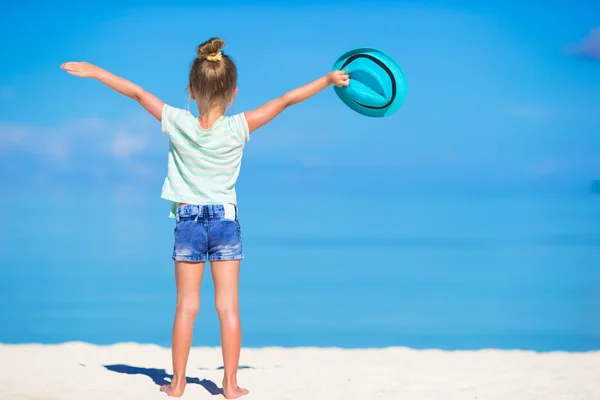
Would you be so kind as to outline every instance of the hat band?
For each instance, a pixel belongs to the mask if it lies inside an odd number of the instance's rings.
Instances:
[[[389,76],[391,80],[392,86],[392,94],[391,98],[389,102],[383,106],[371,106],[362,104],[354,100],[353,101],[359,105],[366,108],[373,109],[384,109],[390,106],[394,102],[396,95],[396,81],[394,76],[391,70],[380,60],[370,55],[366,54],[355,54],[349,58],[345,62],[340,69],[342,70],[348,65],[355,60],[359,58],[365,58],[369,59],[379,65]]]

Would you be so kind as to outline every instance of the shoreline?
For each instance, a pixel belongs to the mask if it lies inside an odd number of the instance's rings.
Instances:
[[[270,346],[246,346],[242,345],[242,351],[249,350],[253,351],[260,350],[271,350],[275,349],[288,350],[330,350],[351,351],[380,351],[391,350],[396,351],[400,350],[404,351],[425,352],[460,353],[501,352],[507,353],[516,352],[520,353],[547,354],[596,354],[600,355],[600,349],[584,350],[537,350],[521,348],[507,348],[485,347],[474,349],[467,349],[463,348],[451,349],[431,347],[427,347],[419,348],[407,346],[354,347],[332,346],[310,346],[306,345],[292,346],[268,345]],[[51,347],[57,347],[74,345],[107,348],[118,346],[133,345],[140,347],[147,347],[163,349],[170,351],[170,346],[167,346],[155,343],[128,341],[100,344],[83,341],[74,340],[70,341],[52,343],[36,342],[25,342],[21,343],[5,342],[0,342],[0,350],[4,347],[26,347],[30,346]],[[192,349],[201,350],[220,350],[220,346],[196,346],[192,345]]]
[[[446,349],[433,347],[423,348],[417,348],[406,346],[359,347],[323,346],[280,346],[276,345],[268,346],[242,346],[242,351],[247,350],[255,351],[258,350],[271,350],[275,349],[288,350],[330,350],[353,351],[367,351],[402,350],[408,351],[421,352],[464,353],[495,352],[502,352],[509,353],[513,352],[543,354],[600,354],[600,349],[594,350],[577,351],[563,350],[538,350],[515,348],[496,348],[492,347],[475,349]],[[20,343],[4,342],[0,342],[0,350],[4,347],[26,347],[30,346],[49,347],[57,347],[75,345],[106,348],[129,345],[133,345],[141,347],[153,347],[168,350],[170,351],[170,347],[159,344],[129,341],[101,344],[75,340],[69,341],[52,343],[34,342]],[[192,345],[192,349],[201,350],[220,350],[220,346],[196,346]]]

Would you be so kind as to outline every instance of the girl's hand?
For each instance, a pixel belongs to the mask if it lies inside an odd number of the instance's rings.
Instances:
[[[95,65],[85,62],[68,62],[61,65],[61,69],[65,70],[69,74],[85,78],[94,78],[98,69]]]
[[[327,77],[329,84],[332,84],[338,87],[347,86],[348,86],[350,81],[350,77],[351,76],[346,73],[347,69],[342,71],[341,70],[333,71],[328,74]]]

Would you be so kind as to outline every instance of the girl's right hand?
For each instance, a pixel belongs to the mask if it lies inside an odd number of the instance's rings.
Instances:
[[[348,69],[342,70],[344,71],[338,70],[330,72],[327,76],[329,83],[334,85],[338,87],[347,86],[349,85],[350,79],[350,75],[346,73]]]
[[[90,78],[94,77],[98,69],[95,65],[85,62],[68,62],[61,65],[61,69],[65,70],[69,74],[85,78]]]

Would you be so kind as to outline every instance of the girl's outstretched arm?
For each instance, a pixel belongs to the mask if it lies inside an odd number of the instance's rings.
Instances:
[[[155,96],[147,92],[139,86],[127,80],[117,76],[95,65],[85,62],[68,62],[61,65],[61,68],[70,74],[81,77],[88,78],[95,78],[117,92],[135,100],[153,116],[158,120],[161,121],[162,108],[164,103]]]
[[[345,86],[349,85],[349,75],[346,74],[346,71],[332,71],[326,75],[308,84],[295,89],[269,102],[254,110],[245,113],[246,118],[250,132],[254,131],[272,120],[288,107],[301,102],[313,96],[330,85]]]

